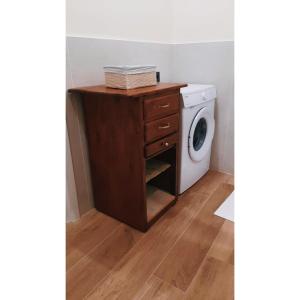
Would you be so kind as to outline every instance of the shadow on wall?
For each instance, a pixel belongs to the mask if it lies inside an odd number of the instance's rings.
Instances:
[[[67,208],[69,209],[67,212],[67,221],[72,221],[77,219],[93,207],[94,207],[91,180],[90,169],[88,155],[87,143],[85,133],[84,117],[82,108],[80,95],[74,94],[68,94],[67,97],[66,110],[67,132],[67,158],[66,160],[67,164],[66,168],[67,172]]]

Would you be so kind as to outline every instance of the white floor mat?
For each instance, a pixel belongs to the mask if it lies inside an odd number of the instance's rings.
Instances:
[[[226,219],[232,221],[234,221],[234,192],[232,192],[220,206],[216,211],[214,214],[218,216]]]

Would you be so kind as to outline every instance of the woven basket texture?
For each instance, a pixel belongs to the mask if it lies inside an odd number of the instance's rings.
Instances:
[[[106,85],[107,87],[123,89],[131,89],[135,88],[148,86],[152,86],[157,84],[156,78],[156,74],[155,72],[151,72],[136,74],[119,74],[115,73],[105,72],[105,79]]]

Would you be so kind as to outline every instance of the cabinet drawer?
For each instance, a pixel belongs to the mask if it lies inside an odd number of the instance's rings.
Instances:
[[[146,143],[157,140],[158,139],[168,135],[178,130],[179,119],[179,115],[175,114],[155,121],[150,122],[145,125],[145,137]]]
[[[173,114],[177,113],[179,110],[179,95],[177,94],[170,94],[172,95],[167,95],[154,98],[152,98],[144,100],[144,115],[145,121],[149,121],[154,120]]]
[[[145,149],[145,156],[148,157],[163,150],[167,149],[171,147],[178,142],[178,134],[176,133],[162,139],[146,146]]]

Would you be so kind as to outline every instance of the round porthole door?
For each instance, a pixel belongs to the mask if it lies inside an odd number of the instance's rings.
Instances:
[[[214,133],[214,126],[215,126],[213,117],[207,108],[201,108],[196,115],[192,123],[189,134],[189,142],[188,140],[189,153],[192,160],[197,161],[202,160],[209,150],[211,145]]]

